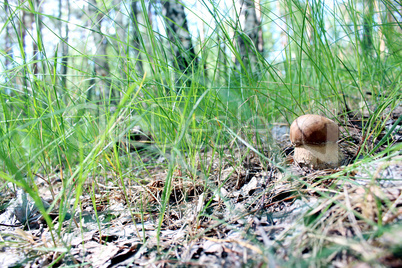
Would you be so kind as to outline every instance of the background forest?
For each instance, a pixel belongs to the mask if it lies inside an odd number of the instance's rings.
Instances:
[[[0,248],[15,248],[13,242],[36,252],[17,261],[26,265],[40,256],[47,256],[42,264],[60,265],[66,255],[65,265],[85,263],[85,256],[73,253],[72,241],[66,238],[73,224],[81,235],[92,228],[83,226],[86,207],[92,207],[90,214],[101,241],[105,226],[122,215],[101,217],[103,211],[114,206],[113,199],[123,203],[131,223],[139,222],[138,236],[145,247],[153,248],[145,235],[145,226],[149,221],[155,224],[155,260],[172,259],[168,247],[180,248],[180,243],[163,247],[165,229],[172,224],[173,210],[177,219],[184,220],[183,204],[193,204],[195,226],[185,240],[194,242],[202,222],[213,217],[210,204],[231,198],[221,189],[240,188],[262,171],[278,178],[295,178],[293,172],[286,173],[289,146],[286,134],[288,125],[299,115],[313,113],[324,115],[334,120],[341,126],[358,125],[358,133],[351,135],[347,129],[344,140],[355,149],[347,169],[329,178],[341,178],[363,163],[400,156],[401,145],[394,131],[400,131],[400,114],[402,78],[402,5],[400,1],[379,0],[357,1],[177,0],[0,0],[0,164],[1,212],[8,211],[9,202],[21,195],[39,214],[24,212],[19,220],[27,233],[40,218],[48,231],[48,245],[35,250],[35,243],[19,236],[1,239]],[[342,258],[339,252],[358,251],[342,264],[360,260],[388,265],[377,256],[363,253],[346,243],[323,250],[323,242],[318,238],[307,247],[287,252],[274,251],[263,235],[262,241],[247,240],[260,249],[250,248],[262,258],[244,262],[249,265],[273,263],[270,253],[280,254],[291,265],[314,262],[318,267]],[[367,214],[357,218],[368,224],[367,230],[379,233],[384,224],[377,218],[367,219]],[[400,207],[400,199],[388,198],[388,209]],[[229,218],[243,218],[244,212],[218,219],[221,226]],[[292,184],[290,193],[298,192],[297,199],[305,200],[302,193]],[[357,238],[364,245],[373,236],[363,234]],[[195,255],[186,258],[175,255],[176,262],[193,260]],[[235,174],[238,181],[233,185],[229,182]],[[261,202],[279,202],[268,198]],[[167,263],[154,262],[161,267]],[[315,230],[325,227],[314,225]]]

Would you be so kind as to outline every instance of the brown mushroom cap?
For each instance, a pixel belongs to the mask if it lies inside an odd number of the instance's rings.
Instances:
[[[290,128],[290,139],[293,144],[297,146],[305,144],[317,145],[329,143],[337,143],[339,136],[339,128],[335,122],[325,117],[318,115],[307,114],[297,118],[292,124]]]

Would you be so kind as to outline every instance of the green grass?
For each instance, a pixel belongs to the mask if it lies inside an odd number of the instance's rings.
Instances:
[[[263,163],[277,165],[282,160],[278,149],[271,137],[270,129],[274,122],[290,123],[299,115],[307,113],[320,113],[345,124],[353,113],[368,114],[363,121],[363,141],[359,155],[363,157],[363,163],[373,160],[380,145],[372,147],[372,140],[387,144],[392,130],[380,135],[391,111],[401,103],[402,26],[398,20],[401,16],[400,9],[389,1],[376,1],[373,10],[362,9],[362,2],[328,3],[314,1],[307,5],[300,1],[261,2],[262,24],[265,39],[265,50],[262,55],[254,48],[260,68],[252,69],[241,61],[241,54],[236,43],[237,35],[248,38],[239,26],[237,17],[229,16],[207,1],[213,22],[204,21],[208,34],[202,44],[195,35],[192,41],[196,48],[197,62],[193,61],[184,74],[169,56],[170,50],[175,46],[185,53],[181,44],[175,43],[159,33],[149,21],[146,1],[140,1],[141,16],[127,29],[127,36],[98,31],[95,14],[85,13],[78,24],[58,18],[34,7],[33,0],[28,0],[25,4],[2,6],[0,35],[4,38],[8,30],[14,45],[13,53],[20,53],[20,58],[0,47],[2,69],[0,99],[0,158],[2,186],[10,182],[25,190],[35,201],[51,230],[55,245],[61,236],[61,226],[52,221],[42,204],[35,179],[35,174],[41,174],[45,178],[57,175],[62,181],[62,189],[53,199],[52,207],[58,207],[61,222],[67,212],[80,211],[80,196],[89,191],[94,205],[97,185],[110,183],[122,191],[134,221],[137,212],[144,216],[148,200],[131,200],[127,186],[141,186],[142,177],[160,166],[167,170],[162,194],[158,197],[158,240],[178,171],[183,179],[195,183],[203,177],[202,190],[216,192],[207,180],[212,172],[212,159],[202,159],[201,150],[223,160],[227,148],[234,157],[234,148],[243,148],[245,153],[254,151]],[[24,43],[18,33],[22,25],[21,11],[33,14],[36,24],[44,29],[53,29],[55,24],[77,26],[83,34],[84,40],[68,39],[69,55],[60,56],[63,39],[56,30],[53,38],[59,42],[58,48],[50,46],[42,33],[29,28],[25,32],[37,46],[37,56],[25,52]],[[116,144],[135,126],[139,126],[153,137],[152,149],[133,157],[118,154]],[[92,54],[92,37],[99,34],[108,44],[107,55]],[[93,72],[95,59],[103,57],[109,62],[110,72],[104,77]],[[372,44],[369,48],[362,40],[365,17],[372,34]],[[138,37],[139,48],[134,47],[129,38],[133,31],[142,32]],[[400,146],[394,146],[376,156],[394,155],[400,150]],[[102,2],[98,12],[120,8]],[[138,72],[136,60],[139,54],[143,67],[144,73]],[[60,73],[62,63],[66,65],[67,73],[64,78]],[[314,256],[323,260],[329,256],[325,251]],[[236,167],[243,162],[240,157],[229,164]],[[167,161],[157,164],[158,155],[163,155]],[[154,161],[143,161],[145,157],[154,157]],[[107,19],[113,23],[113,15],[107,15]],[[133,57],[133,51],[138,49],[138,55]],[[5,67],[6,58],[12,63]],[[275,52],[284,56],[274,58]],[[68,207],[73,199],[74,208]],[[131,10],[128,4],[122,9]],[[374,227],[381,223],[369,223]],[[240,62],[237,66],[234,57]]]

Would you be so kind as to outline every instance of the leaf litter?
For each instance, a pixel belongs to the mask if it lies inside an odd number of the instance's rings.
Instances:
[[[158,224],[163,191],[167,174],[166,159],[151,157],[145,160],[158,162],[142,173],[141,180],[133,180],[128,172],[123,179],[126,186],[125,193],[115,179],[117,174],[108,171],[105,176],[89,178],[83,186],[85,190],[80,198],[80,208],[70,212],[62,223],[57,223],[58,208],[54,209],[55,227],[60,233],[54,241],[33,201],[21,190],[14,191],[12,186],[4,187],[2,191],[2,213],[0,217],[0,267],[22,266],[29,267],[42,267],[52,265],[59,267],[75,266],[90,267],[262,267],[345,266],[365,267],[374,266],[402,267],[402,158],[400,154],[357,165],[350,165],[339,169],[315,170],[299,166],[292,161],[292,146],[287,143],[282,124],[276,139],[282,148],[287,167],[283,169],[271,164],[263,164],[259,156],[243,147],[226,149],[225,155],[216,156],[210,151],[199,152],[199,161],[210,163],[210,171],[208,179],[201,177],[202,172],[189,172],[187,167],[177,166],[172,177],[172,190],[158,236]],[[344,138],[339,142],[345,156],[344,165],[350,164],[359,153],[362,138],[355,124],[347,130],[343,129]],[[38,186],[44,203],[51,203],[53,196],[62,190],[61,180],[54,180],[51,194],[47,184],[38,178]],[[151,139],[147,137],[135,137],[135,141],[149,143]],[[120,144],[125,150],[136,151],[136,147]],[[233,164],[238,159],[243,159],[239,165]],[[76,200],[71,199],[70,209]],[[398,139],[399,131],[393,136]]]

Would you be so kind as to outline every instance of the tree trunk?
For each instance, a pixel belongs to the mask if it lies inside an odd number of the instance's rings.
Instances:
[[[258,58],[258,53],[262,52],[263,46],[261,26],[261,20],[257,17],[256,6],[255,2],[259,0],[238,0],[238,4],[240,9],[239,13],[240,28],[241,26],[237,40],[239,48],[241,59],[247,71],[255,72],[259,69]],[[237,59],[236,63],[240,68],[241,64]]]
[[[43,49],[43,39],[41,31],[42,25],[41,19],[39,13],[40,15],[40,9],[39,0],[28,1],[29,6],[28,10],[29,22],[29,31],[31,36],[33,56],[32,71],[35,76],[38,76],[39,72],[39,66],[42,66],[42,71],[44,75],[45,69],[45,64],[39,60],[43,59],[44,50]]]
[[[39,71],[38,63],[39,57],[38,52],[39,54],[38,46],[37,42],[39,42],[38,37],[39,29],[37,29],[36,34],[37,32],[36,36],[31,30],[31,34],[35,37],[33,41],[32,39],[33,60],[32,70],[34,75],[37,76]],[[30,21],[32,22],[31,27],[30,29],[33,30],[33,22],[35,22],[35,17],[34,10],[31,10],[33,11],[29,13]],[[38,27],[38,24],[37,25]]]
[[[102,12],[97,8],[96,0],[91,0],[92,6],[90,4],[90,9],[92,9],[92,12],[95,16],[94,26],[96,33],[94,33],[94,42],[97,49],[95,53],[96,57],[94,58],[95,66],[95,71],[97,75],[104,77],[108,76],[110,70],[107,58],[107,51],[108,41],[102,33],[102,23],[104,16]]]
[[[263,37],[262,20],[262,14],[261,9],[260,0],[255,0],[255,5],[256,19],[257,23],[258,39],[257,46],[256,46],[259,53],[262,54],[264,53],[264,41]]]
[[[116,15],[113,19],[115,29],[116,33],[116,39],[118,50],[119,55],[124,56],[126,56],[128,52],[127,31],[127,26],[128,26],[124,20],[124,15],[122,14],[121,5],[122,0],[113,0],[113,7]]]
[[[62,11],[63,9],[62,0],[59,0],[59,27],[60,37],[62,38],[61,47],[61,65],[60,69],[61,81],[62,88],[66,89],[67,87],[67,73],[68,67],[67,69],[68,61],[68,53],[69,49],[68,45],[69,37],[69,30],[68,23],[65,23],[64,29],[64,33],[63,35],[63,30],[62,28],[63,26],[61,21],[63,16]],[[63,8],[66,9],[67,15],[67,21],[70,21],[70,0],[66,0],[68,1],[65,1],[65,5],[67,5]]]
[[[23,23],[19,24],[19,33],[20,41],[22,45],[22,48],[21,55],[24,61],[24,65],[26,62],[26,50],[27,52],[26,45],[26,34],[27,30],[31,28],[31,24],[28,18],[28,12],[27,14],[26,10],[22,10],[21,20],[22,22]],[[20,3],[21,5],[23,4],[21,3]]]
[[[11,22],[8,22],[7,26],[6,27],[5,47],[5,53],[9,54],[11,56],[6,56],[5,61],[5,66],[6,70],[10,68],[10,58],[13,58],[12,47],[10,30],[10,26]],[[11,14],[9,5],[8,0],[5,0],[4,3],[4,8],[7,18],[8,16],[11,21]],[[8,76],[6,76],[6,81],[8,80]]]
[[[226,82],[229,72],[228,67],[228,63],[227,56],[228,58],[228,53],[226,53],[226,44],[227,40],[225,34],[224,34],[222,29],[218,28],[217,31],[217,39],[218,49],[217,62],[218,60],[217,68],[218,70],[217,75],[217,79],[224,83]]]
[[[165,20],[165,25],[168,38],[170,42],[170,45],[173,51],[173,61],[175,66],[181,73],[188,74],[192,73],[192,69],[191,65],[196,66],[196,60],[194,47],[193,47],[190,34],[188,30],[188,26],[186,17],[183,5],[178,0],[163,1],[163,8]]]
[[[26,51],[27,51],[26,46],[26,34],[27,30],[31,28],[32,23],[29,21],[28,17],[28,13],[24,10],[22,10],[21,19],[21,23],[17,24],[19,25],[18,31],[21,56],[24,64],[26,67],[26,56],[27,58]],[[21,78],[21,82],[17,77],[17,84],[21,84],[23,86],[25,93],[26,100],[27,102],[29,98],[28,89],[28,73],[26,68],[23,68],[23,74]],[[23,1],[19,0],[19,5],[23,6]]]
[[[94,46],[97,48],[94,54],[93,60],[94,64],[94,73],[96,77],[100,79],[99,88],[99,93],[100,97],[105,97],[107,98],[111,96],[109,91],[110,89],[110,84],[108,78],[110,71],[107,55],[107,51],[108,41],[102,33],[102,22],[104,17],[103,13],[97,6],[97,0],[90,0],[89,5],[89,12],[92,18],[94,18],[92,27],[93,26],[95,31],[93,34],[94,42]],[[91,95],[94,92],[87,92]],[[94,86],[92,90],[96,89]]]
[[[363,27],[363,31],[362,46],[363,50],[368,56],[372,54],[373,42],[373,37],[374,17],[373,19],[374,11],[374,5],[373,0],[369,0],[366,2],[362,4],[365,5],[369,5],[366,7],[364,7]]]
[[[132,25],[132,39],[131,37],[133,48],[134,46],[133,53],[133,57],[135,61],[135,70],[140,77],[143,73],[143,69],[140,52],[139,54],[141,46],[140,34],[138,22],[139,13],[138,3],[136,0],[132,0],[131,3],[130,17]]]

